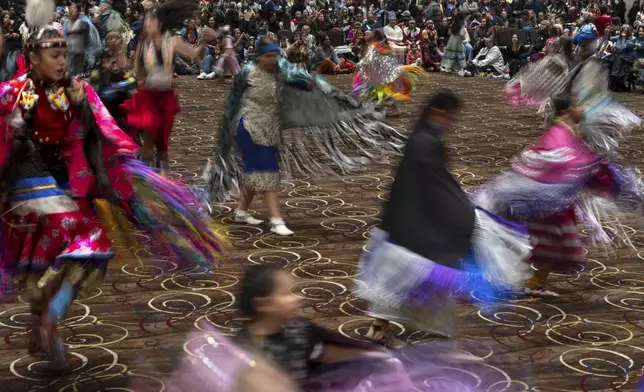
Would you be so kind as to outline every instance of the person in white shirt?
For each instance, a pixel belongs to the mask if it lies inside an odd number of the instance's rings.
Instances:
[[[404,64],[405,60],[405,55],[404,36],[403,31],[396,23],[396,16],[394,12],[391,12],[388,14],[389,24],[383,28],[383,33],[391,50],[393,55],[397,57],[400,64]]]
[[[417,43],[420,41],[420,35],[421,31],[420,28],[416,27],[416,22],[414,19],[410,19],[408,23],[408,27],[405,27],[403,30],[407,42],[404,44],[409,45]]]
[[[471,63],[476,67],[476,72],[484,72],[489,74],[493,77],[506,77],[504,59],[502,53],[498,47],[499,46],[494,45],[494,39],[490,37],[485,39],[485,46]]]

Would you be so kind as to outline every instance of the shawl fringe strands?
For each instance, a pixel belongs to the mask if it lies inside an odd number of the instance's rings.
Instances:
[[[458,268],[451,268],[423,257],[402,247],[389,242],[389,234],[381,229],[375,229],[371,234],[371,240],[360,260],[358,269],[361,273],[359,279],[364,285],[356,292],[357,296],[371,303],[370,315],[403,322],[411,322],[420,328],[447,334],[453,331],[448,320],[452,311],[449,307],[449,298],[454,292],[476,290],[488,300],[494,298],[493,293],[498,289],[518,289],[528,276],[530,267],[522,261],[528,257],[532,249],[527,228],[496,216],[478,207],[475,211],[475,227],[471,240],[471,254],[463,259]],[[440,320],[443,316],[437,317],[437,314],[444,314],[444,320]]]
[[[279,63],[283,114],[284,142],[279,146],[280,170],[288,177],[296,174],[300,176],[316,176],[322,174],[346,173],[365,169],[368,162],[389,154],[400,155],[407,137],[381,121],[383,117],[375,105],[361,105],[349,96],[331,86],[322,78],[310,76],[307,72],[291,65],[281,58]],[[219,145],[204,171],[205,189],[205,200],[212,202],[224,201],[238,192],[240,180],[243,174],[238,155],[233,153],[236,124],[249,70],[253,65],[248,65],[236,77],[226,106]],[[308,91],[299,87],[309,85],[312,81],[316,84],[314,90]]]
[[[50,24],[53,19],[53,16],[55,12],[55,2],[52,0],[28,0],[26,5],[25,14],[25,20],[30,28],[41,28]]]
[[[599,154],[614,158],[619,157],[618,144],[635,128],[641,124],[641,119],[617,101],[608,87],[608,72],[597,59],[590,58],[571,68],[563,55],[558,54],[546,57],[521,72],[507,84],[505,91],[509,96],[510,104],[539,107],[538,113],[544,116],[547,128],[551,126],[553,112],[551,98],[567,90],[577,98],[578,104],[585,107],[584,118],[579,128],[585,141],[591,149]]]
[[[619,158],[619,142],[629,136],[632,130],[640,126],[642,120],[616,100],[614,95],[608,88],[608,72],[596,59],[590,59],[579,65],[579,69],[571,71],[575,78],[570,81],[572,94],[576,97],[579,103],[585,107],[583,120],[580,125],[580,132],[586,143],[594,152],[612,159]]]
[[[195,263],[209,269],[216,265],[215,256],[222,253],[222,240],[215,232],[214,227],[208,223],[207,216],[208,209],[193,192],[183,185],[167,179],[157,171],[140,161],[132,159],[126,159],[123,163],[124,169],[131,177],[138,200],[130,204],[131,211],[138,224],[154,235],[157,239],[161,240],[161,244],[183,262]]]
[[[136,231],[143,231],[152,235],[167,250],[183,261],[210,268],[215,264],[214,258],[222,251],[222,242],[206,222],[206,206],[184,185],[167,179],[134,158],[137,152],[137,145],[122,132],[89,84],[82,82],[80,91],[84,93],[86,104],[84,108],[90,111],[94,119],[93,124],[82,124],[79,118],[73,121],[67,139],[77,141],[67,145],[71,158],[67,162],[67,169],[73,174],[86,171],[82,168],[93,163],[86,161],[76,137],[93,126],[98,128],[100,140],[96,143],[105,162],[109,177],[107,180],[115,195],[115,200],[110,200],[111,204],[97,199],[96,206],[100,216],[106,221],[105,227],[112,228],[129,240],[136,239]],[[9,123],[0,120],[4,136],[0,141],[0,158],[5,158],[0,164],[6,165],[6,151],[12,144],[15,127],[20,126],[19,115],[20,111],[17,107],[8,118]],[[30,81],[12,81],[0,85],[2,104],[9,109],[17,104],[22,91]],[[88,175],[76,176],[70,174],[69,184],[76,197],[82,198],[88,196],[92,187],[99,179]],[[3,283],[8,283],[9,274],[4,274],[10,267],[3,258],[0,262],[0,275]],[[0,246],[6,246],[6,237],[1,237]]]

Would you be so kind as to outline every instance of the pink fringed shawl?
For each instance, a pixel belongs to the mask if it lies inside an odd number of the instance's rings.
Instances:
[[[574,132],[571,128],[562,123],[558,123],[551,128],[532,146],[526,149],[513,159],[513,168],[521,174],[535,181],[546,183],[574,183],[585,180],[598,169],[598,165],[601,161],[600,157],[589,149],[586,145]]]

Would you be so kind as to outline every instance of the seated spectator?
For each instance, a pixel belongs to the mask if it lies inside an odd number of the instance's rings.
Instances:
[[[476,29],[482,24],[483,18],[482,14],[481,14],[477,12],[473,14],[472,14],[469,21],[469,29]]]
[[[635,52],[635,61],[633,66],[633,70],[637,72],[637,84],[644,86],[644,25],[638,26],[637,33],[634,50]]]
[[[302,12],[300,11],[296,11],[295,14],[294,18],[290,23],[290,30],[293,32],[295,32],[298,28],[301,22],[302,23],[303,21],[302,16]]]
[[[407,53],[406,58],[406,65],[415,65],[421,67],[423,67],[422,56],[422,54],[419,49],[417,44],[416,43],[412,43]]]
[[[213,55],[216,52],[209,47],[206,47],[204,51],[203,67],[200,74],[197,77],[197,79],[202,80],[210,80],[216,78],[216,73],[214,70],[215,59]]]
[[[420,44],[421,48],[423,67],[430,72],[440,72],[441,70],[440,66],[442,61],[443,53],[439,50],[436,42],[423,40]]]
[[[643,25],[644,25],[644,4],[642,4],[640,10],[636,15],[633,22],[632,23],[634,27],[638,28]]]
[[[459,9],[460,13],[461,13],[466,17],[476,12],[478,12],[479,7],[477,2],[473,0],[467,0],[463,2],[462,3]]]
[[[372,11],[367,13],[367,18],[365,22],[362,26],[364,30],[368,30],[372,31],[378,28],[378,23],[376,19],[375,15]]]
[[[481,49],[477,56],[472,60],[471,65],[468,69],[469,72],[474,73],[474,72],[490,74],[494,77],[502,77],[509,78],[504,69],[505,67],[503,56],[499,48],[494,43],[494,39],[490,37],[491,38],[485,38],[485,47]]]
[[[348,31],[346,35],[346,42],[349,46],[353,43],[356,36],[359,31],[361,31],[361,23],[359,22],[354,22],[353,25]]]
[[[505,60],[508,64],[509,72],[509,76],[512,77],[517,74],[522,66],[522,60],[521,55],[526,52],[525,46],[521,43],[517,34],[512,35],[512,44],[506,48],[506,55]]]
[[[311,29],[309,25],[305,23],[305,24],[302,25],[302,39],[307,45],[309,49],[311,49],[315,47],[316,43],[316,36],[315,38],[313,34],[311,34]]]
[[[331,44],[328,35],[323,36],[321,44],[314,48],[311,68],[320,74],[327,74],[350,73],[355,70],[355,64],[344,59],[340,59],[335,52],[335,50]]]
[[[510,22],[508,14],[506,11],[502,11],[500,15],[500,22],[499,26],[504,27],[502,28],[507,28],[510,26]]]
[[[435,24],[433,20],[428,20],[426,24],[426,28],[422,31],[420,40],[422,41],[424,40],[438,44],[439,40],[438,39],[438,34],[435,28]]]
[[[614,51],[611,57],[611,66],[610,77],[612,90],[618,92],[628,91],[627,83],[634,63],[636,59],[635,47],[637,43],[637,39],[632,34],[632,28],[628,25],[623,25],[618,36],[611,38],[614,43]]]
[[[332,28],[332,24],[329,21],[325,16],[325,14],[320,12],[317,15],[315,19],[311,25],[312,32],[318,42],[326,32]]]
[[[520,14],[520,18],[517,20],[516,27],[525,31],[530,31],[536,27],[536,26],[529,18],[529,14],[528,10],[523,10]]]
[[[445,18],[441,23],[440,27],[437,30],[439,40],[438,43],[439,47],[442,48],[446,45],[448,40],[450,36],[450,25],[449,20]]]
[[[353,44],[351,49],[353,54],[358,60],[362,59],[368,48],[368,37],[372,36],[370,31],[363,34],[356,40],[355,44]]]
[[[420,40],[420,36],[421,30],[416,25],[416,20],[410,19],[408,23],[408,26],[403,29],[404,41],[405,45],[417,44]]]
[[[290,62],[297,65],[299,67],[306,69],[308,69],[309,61],[309,50],[308,46],[304,40],[303,40],[300,32],[298,30],[293,34],[291,44],[288,48],[288,53],[287,57]]]
[[[404,65],[405,48],[403,40],[404,40],[404,35],[402,30],[396,23],[396,16],[394,12],[390,12],[388,16],[389,18],[389,24],[383,28],[383,32],[387,40],[387,42],[394,56],[398,57],[400,63]]]

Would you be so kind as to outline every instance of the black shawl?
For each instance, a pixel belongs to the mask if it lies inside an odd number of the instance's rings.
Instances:
[[[474,228],[475,216],[471,203],[456,181],[448,171],[444,144],[439,132],[431,126],[421,126],[415,130],[408,141],[404,155],[397,172],[384,213],[381,228],[389,234],[389,240],[394,243],[435,262],[451,267],[457,267],[469,251],[471,236]]]

